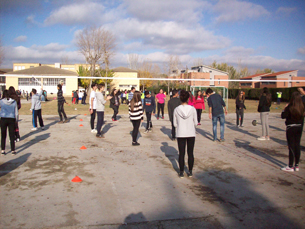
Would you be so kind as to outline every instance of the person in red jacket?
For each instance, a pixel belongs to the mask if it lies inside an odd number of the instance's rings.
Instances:
[[[198,125],[201,125],[200,120],[201,122],[201,118],[202,110],[205,110],[204,96],[203,95],[199,89],[196,93],[196,94],[193,100],[194,106],[195,110],[196,108],[197,114]]]

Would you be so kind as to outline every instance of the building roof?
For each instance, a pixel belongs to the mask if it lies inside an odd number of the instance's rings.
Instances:
[[[0,69],[0,74],[2,74],[13,71],[13,69]]]
[[[270,73],[259,73],[261,74],[257,74],[245,77],[241,78],[242,80],[245,79],[251,79],[257,77],[261,77]]]
[[[274,73],[270,73],[266,75],[262,76],[263,77],[275,77],[279,75],[285,74],[291,72],[298,71],[296,70],[291,70],[289,71],[282,71]]]
[[[36,67],[22,70],[8,72],[6,75],[33,75],[46,76],[50,75],[51,76],[77,76],[79,75],[75,72],[58,68],[51,67],[47,66],[38,66],[40,67]]]
[[[124,67],[118,67],[113,69],[112,68],[113,72],[138,72],[135,70]]]
[[[223,71],[212,67],[211,66],[203,65],[200,65],[196,66],[190,67],[192,68],[190,69],[198,67],[203,67],[207,68],[220,72],[228,75],[228,72]]]

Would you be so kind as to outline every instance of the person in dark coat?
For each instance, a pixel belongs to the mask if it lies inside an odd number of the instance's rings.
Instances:
[[[172,93],[172,97],[168,102],[168,112],[169,118],[171,122],[172,128],[172,140],[175,140],[176,138],[176,130],[174,126],[173,120],[173,116],[175,108],[181,105],[181,101],[180,101],[178,92],[177,90],[173,90]]]
[[[113,97],[110,100],[110,108],[112,108],[114,112],[112,117],[112,121],[117,121],[117,115],[119,111],[119,108],[120,102],[118,94],[118,90],[114,88],[112,91],[111,96]]]

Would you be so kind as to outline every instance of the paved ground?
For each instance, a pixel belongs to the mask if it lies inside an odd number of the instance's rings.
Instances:
[[[144,134],[144,126],[140,127],[139,147],[131,147],[131,124],[125,115],[117,122],[111,122],[109,116],[104,127],[105,139],[98,139],[90,132],[89,117],[82,115],[71,117],[70,123],[59,125],[55,116],[44,116],[46,130],[31,132],[31,116],[21,116],[20,128],[22,139],[17,145],[17,155],[13,156],[10,152],[5,156],[0,158],[0,228],[305,228],[305,188],[304,135],[302,141],[302,151],[300,172],[286,173],[279,170],[288,160],[284,121],[280,119],[279,114],[272,114],[270,119],[271,141],[260,142],[255,139],[261,134],[261,126],[252,126],[251,121],[258,118],[259,114],[246,114],[245,127],[241,129],[235,127],[235,115],[231,114],[226,118],[225,143],[212,142],[211,122],[205,114],[201,126],[199,127],[195,145],[195,156],[194,177],[181,179],[177,177],[178,161],[177,142],[170,140],[170,122],[153,118],[153,133]],[[76,175],[83,179],[81,183],[70,182]],[[81,150],[82,145],[88,149]]]

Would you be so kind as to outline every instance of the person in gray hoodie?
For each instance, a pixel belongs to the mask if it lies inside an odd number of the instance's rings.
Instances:
[[[183,89],[180,93],[180,97],[181,105],[175,108],[173,122],[174,120],[174,126],[176,129],[176,135],[178,144],[179,156],[179,169],[180,167],[179,177],[182,178],[184,177],[185,155],[185,149],[187,144],[188,163],[189,169],[188,177],[192,177],[192,173],[194,162],[194,157],[193,153],[195,141],[196,133],[196,129],[194,128],[198,125],[197,118],[197,114],[196,109],[192,106],[188,105],[189,93]]]
[[[9,98],[9,95],[8,90],[4,90],[2,99],[0,100],[0,104],[1,112],[0,110],[1,124],[1,155],[6,155],[5,150],[6,137],[7,133],[7,127],[9,131],[9,133],[10,141],[12,154],[14,155],[16,154],[15,149],[15,126],[16,118],[18,117],[18,113],[17,102],[11,98]]]
[[[32,131],[37,130],[37,118],[38,116],[40,127],[41,125],[41,129],[44,130],[44,126],[42,117],[41,112],[41,102],[40,97],[42,93],[42,89],[41,88],[41,92],[37,94],[37,90],[33,88],[32,91],[32,104],[31,108],[33,120],[33,128],[31,129]]]

